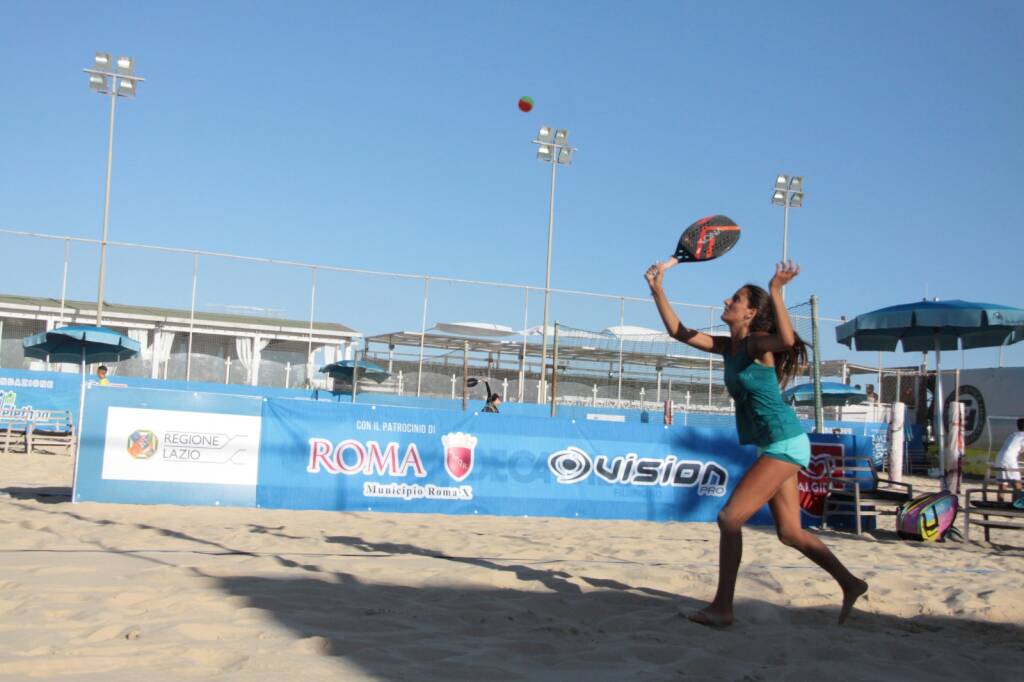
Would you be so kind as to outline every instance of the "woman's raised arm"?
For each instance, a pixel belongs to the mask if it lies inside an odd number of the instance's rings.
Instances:
[[[680,320],[669,302],[662,285],[664,268],[660,268],[658,264],[654,264],[647,269],[645,276],[661,318],[669,335],[681,342],[701,351],[724,354],[724,337],[715,337],[686,327]]]

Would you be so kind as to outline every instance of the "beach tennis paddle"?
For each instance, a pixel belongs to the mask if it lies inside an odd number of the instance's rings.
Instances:
[[[674,258],[681,263],[704,261],[720,257],[733,248],[739,239],[741,231],[739,226],[727,216],[721,215],[713,215],[701,219],[688,226],[681,236],[674,254]]]

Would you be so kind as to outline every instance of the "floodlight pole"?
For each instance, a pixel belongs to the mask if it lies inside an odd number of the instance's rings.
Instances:
[[[548,226],[544,307],[542,333],[542,346],[541,365],[538,402],[543,402],[546,381],[547,336],[549,316],[551,281],[551,269],[553,234],[554,201],[556,181],[556,168],[559,163],[571,163],[571,155],[576,150],[568,145],[568,133],[564,130],[556,130],[544,125],[538,136],[533,142],[541,147],[537,157],[552,164],[549,203],[549,222]],[[542,152],[546,149],[550,149],[549,158],[542,157]],[[562,153],[565,149],[569,152],[562,160]],[[545,139],[549,135],[551,139]]]
[[[109,205],[112,168],[112,156],[116,102],[117,98],[116,83],[114,83],[110,93],[111,104],[110,109],[108,141],[108,150],[106,174],[105,194],[99,269],[98,290],[96,316],[96,325],[101,327],[102,323],[106,254],[108,235]]]
[[[788,262],[788,232],[789,210],[794,201],[798,201],[797,206],[801,206],[804,194],[803,187],[803,177],[778,174],[776,178],[772,199],[772,204],[781,205],[784,209],[784,224],[782,258],[783,265]],[[786,297],[784,288],[781,296]]]
[[[543,311],[542,336],[541,377],[542,387],[546,384],[547,333],[549,317],[549,305],[551,282],[551,271],[553,231],[554,202],[556,181],[557,157],[559,148],[555,147],[551,160],[551,174],[549,208],[549,221],[547,237],[547,248],[544,304]]]
[[[788,259],[788,223],[790,202],[787,196],[787,200],[784,205],[784,225],[783,244],[782,259],[783,263],[786,263]]]
[[[102,94],[107,94],[111,97],[108,137],[108,149],[102,233],[100,255],[96,317],[96,325],[101,327],[103,314],[106,252],[108,239],[109,207],[112,167],[112,158],[116,105],[116,101],[119,96],[135,96],[137,83],[144,82],[144,78],[134,75],[131,58],[117,57],[115,69],[108,53],[105,60],[101,62],[102,54],[98,53],[96,64],[105,68],[83,70],[92,77],[98,76],[103,78],[97,90]],[[119,89],[127,83],[124,93],[119,93]],[[90,78],[91,85],[94,78]],[[103,92],[106,88],[110,92]]]

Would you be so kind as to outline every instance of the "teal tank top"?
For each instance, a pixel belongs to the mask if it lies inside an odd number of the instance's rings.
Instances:
[[[761,447],[803,434],[804,430],[792,409],[783,402],[774,369],[757,363],[748,353],[746,338],[739,351],[731,355],[727,352],[724,357],[724,381],[728,391],[735,403],[736,423],[741,444],[753,444]]]

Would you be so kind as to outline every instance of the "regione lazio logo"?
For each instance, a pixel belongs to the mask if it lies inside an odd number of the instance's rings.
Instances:
[[[129,436],[126,449],[129,455],[136,459],[147,459],[153,456],[156,451],[158,444],[158,439],[154,432],[147,430],[136,430]]]
[[[473,469],[474,453],[478,440],[474,435],[458,432],[447,434],[441,438],[445,452],[444,464],[447,472],[453,479],[459,482],[463,481]]]

